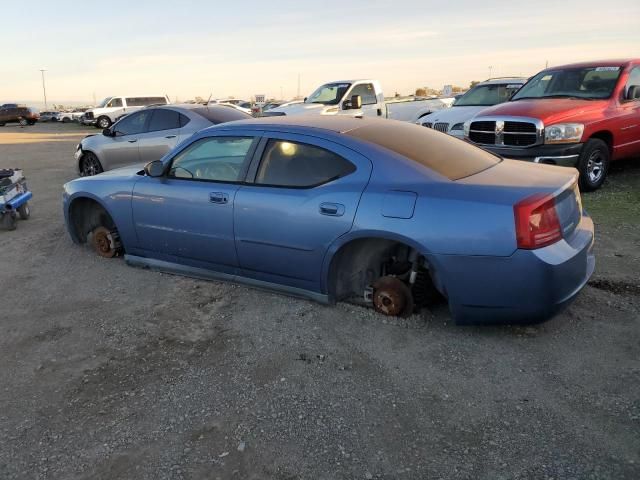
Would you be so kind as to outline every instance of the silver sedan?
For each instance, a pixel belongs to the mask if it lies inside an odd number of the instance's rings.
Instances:
[[[180,142],[196,132],[213,125],[230,121],[252,118],[251,116],[229,106],[207,106],[192,104],[150,107],[127,115],[100,134],[87,136],[77,145],[75,156],[77,170],[81,176],[92,176],[107,170],[129,165],[142,164],[159,159]]]

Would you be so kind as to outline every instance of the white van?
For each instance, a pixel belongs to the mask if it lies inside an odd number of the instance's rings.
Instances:
[[[85,124],[92,124],[101,129],[109,128],[119,117],[150,105],[163,105],[170,104],[168,97],[164,95],[131,95],[127,96],[112,96],[106,98],[95,107],[88,110],[80,121]]]

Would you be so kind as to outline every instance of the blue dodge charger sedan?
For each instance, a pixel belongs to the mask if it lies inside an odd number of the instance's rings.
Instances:
[[[593,221],[583,212],[575,169],[513,161],[501,158],[455,138],[408,123],[366,118],[318,117],[271,117],[228,123],[203,130],[144,167],[118,169],[92,177],[75,179],[64,186],[64,211],[67,227],[74,243],[89,242],[104,257],[123,255],[128,264],[201,278],[234,281],[328,303],[344,300],[370,305],[387,315],[407,315],[433,301],[434,293],[446,297],[452,316],[457,323],[537,322],[550,318],[577,295],[595,269]]]

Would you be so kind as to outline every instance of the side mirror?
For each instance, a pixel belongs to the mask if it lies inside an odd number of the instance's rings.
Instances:
[[[163,176],[165,168],[163,163],[159,160],[155,160],[150,162],[145,165],[144,170],[145,174],[150,177],[159,177]]]
[[[353,95],[351,98],[351,109],[361,109],[362,105],[362,99],[360,95]]]
[[[103,129],[102,133],[104,136],[111,137],[115,136],[114,132],[109,128],[104,128],[106,129]]]
[[[635,100],[640,99],[640,85],[632,85],[628,87],[626,96],[626,100]]]

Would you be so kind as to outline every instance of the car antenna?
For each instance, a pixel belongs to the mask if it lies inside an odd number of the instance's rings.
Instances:
[[[211,92],[206,104],[208,110],[210,99],[211,101],[212,93],[212,92]]]

